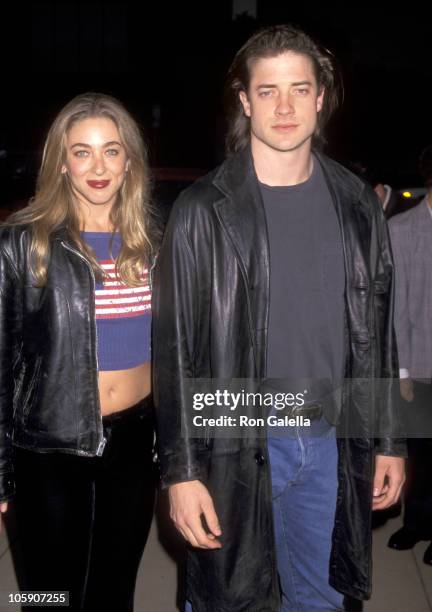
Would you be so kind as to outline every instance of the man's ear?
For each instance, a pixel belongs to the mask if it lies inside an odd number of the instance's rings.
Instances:
[[[317,98],[317,107],[316,105],[317,112],[320,112],[322,109],[324,100],[325,92],[325,88],[323,87],[320,92]]]
[[[251,116],[250,104],[249,100],[245,91],[240,91],[239,96],[244,112],[247,117]]]

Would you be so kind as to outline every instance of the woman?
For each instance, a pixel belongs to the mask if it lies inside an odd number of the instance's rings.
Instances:
[[[23,563],[21,590],[69,590],[71,610],[103,610],[132,611],[136,575],[152,519],[155,485],[152,456],[153,432],[150,366],[150,334],[151,312],[149,277],[154,249],[155,232],[149,200],[149,175],[146,152],[136,122],[116,99],[93,92],[76,97],[62,109],[51,127],[45,145],[36,195],[25,209],[13,215],[0,232],[0,502],[3,512],[14,495]]]

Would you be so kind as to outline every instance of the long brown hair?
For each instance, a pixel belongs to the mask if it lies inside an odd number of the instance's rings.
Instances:
[[[116,261],[117,274],[124,283],[134,286],[141,284],[142,268],[149,263],[153,251],[157,225],[151,199],[151,181],[146,148],[135,120],[118,100],[108,95],[97,93],[85,93],[74,98],[59,112],[50,128],[45,142],[35,195],[25,208],[13,214],[8,220],[8,224],[28,224],[31,231],[30,258],[36,286],[42,286],[46,283],[51,237],[59,227],[66,226],[69,235],[90,262],[96,274],[102,274],[102,270],[97,261],[94,253],[81,238],[79,212],[68,174],[61,172],[66,156],[66,135],[75,123],[85,119],[102,117],[111,119],[116,125],[130,165],[116,202],[111,210],[110,217],[114,232],[118,231],[122,238],[122,246]]]
[[[228,130],[226,140],[226,147],[227,153],[234,153],[244,149],[250,144],[250,118],[245,115],[239,96],[240,91],[248,92],[252,65],[256,60],[267,57],[274,57],[289,51],[307,56],[311,59],[317,82],[319,91],[325,88],[323,107],[319,113],[314,139],[316,145],[324,143],[323,128],[338,105],[340,92],[342,88],[342,81],[331,53],[322,47],[303,31],[291,25],[278,25],[261,29],[251,36],[236,54],[227,74],[225,90],[225,103],[228,120]]]

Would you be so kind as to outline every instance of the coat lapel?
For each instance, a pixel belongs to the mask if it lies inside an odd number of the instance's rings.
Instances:
[[[248,149],[228,159],[220,168],[212,182],[224,196],[214,204],[214,210],[223,228],[230,240],[245,282],[248,298],[248,304],[251,321],[257,368],[260,375],[264,375],[265,367],[269,297],[269,249],[266,217],[250,150]]]
[[[416,208],[415,222],[415,233],[425,236],[430,239],[432,224],[431,212],[430,214],[429,207],[427,197],[418,204]],[[432,241],[429,241],[431,246],[431,252],[432,250]]]
[[[322,167],[333,202],[339,223],[341,233],[344,255],[346,282],[348,287],[354,287],[365,290],[369,287],[371,279],[371,273],[368,253],[370,252],[371,221],[370,212],[364,209],[362,202],[362,196],[365,186],[362,180],[323,154],[315,152],[317,158]]]
[[[223,226],[230,237],[249,284],[254,285],[268,274],[269,252],[265,213],[250,150],[249,149],[229,159],[221,167],[214,180],[214,184],[226,196],[214,204],[214,208]]]

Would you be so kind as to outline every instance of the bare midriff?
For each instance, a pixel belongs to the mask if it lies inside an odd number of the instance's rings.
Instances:
[[[135,367],[123,370],[105,371],[99,371],[99,391],[102,416],[123,410],[132,406],[151,393],[151,366],[150,362],[146,362]]]

